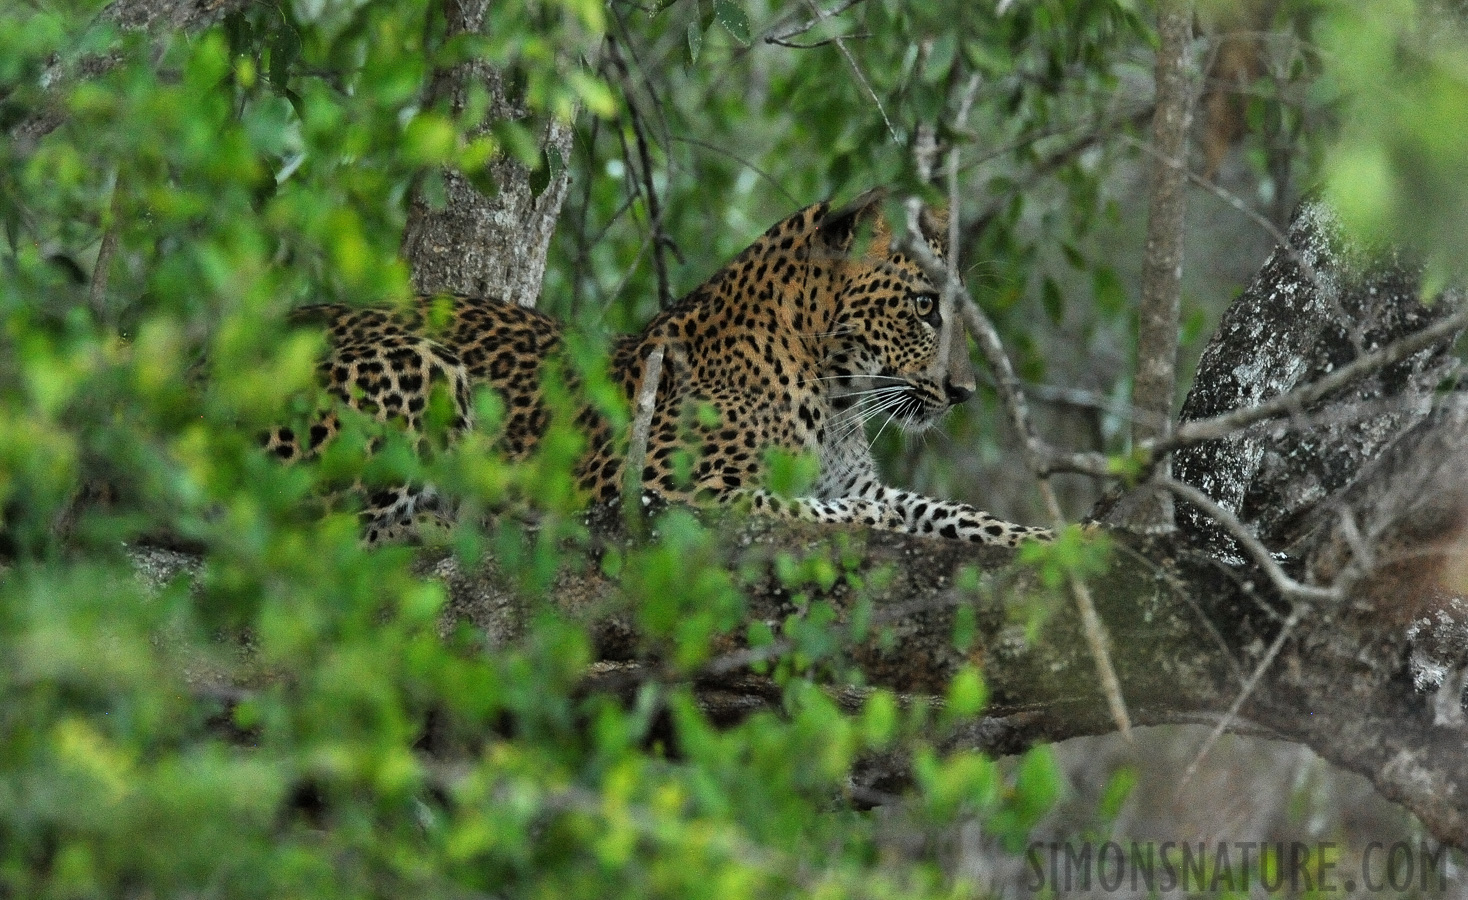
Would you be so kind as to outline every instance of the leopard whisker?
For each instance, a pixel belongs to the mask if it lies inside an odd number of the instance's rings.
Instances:
[[[870,404],[860,403],[846,419],[843,426],[834,440],[841,441],[855,433],[876,417],[886,411],[899,409],[906,399],[905,392],[889,391],[887,395]]]
[[[859,398],[864,401],[873,397],[895,394],[907,394],[909,389],[905,383],[900,385],[888,385],[856,391],[842,396],[846,399]]]
[[[824,337],[839,336],[847,334],[855,333],[858,329],[853,326],[848,326],[843,328],[821,332],[796,332],[797,335],[804,337]]]
[[[856,398],[857,404],[855,409],[869,409],[874,403],[881,403],[891,398],[905,396],[907,392],[906,385],[890,385],[859,391],[844,396],[848,398]]]
[[[795,384],[802,385],[825,381],[837,381],[863,379],[882,379],[888,381],[905,383],[905,379],[898,376],[892,376],[877,374],[853,374],[849,375],[837,375],[817,376],[800,380]]]
[[[836,418],[841,419],[854,416],[869,416],[873,408],[879,406],[884,407],[889,402],[905,396],[906,392],[905,387],[892,386],[861,392],[855,395],[847,395],[856,398],[856,403],[847,409],[841,411]]]
[[[898,403],[893,409],[875,435],[868,443],[868,451],[872,450],[886,428],[892,421],[902,410],[902,404]]]

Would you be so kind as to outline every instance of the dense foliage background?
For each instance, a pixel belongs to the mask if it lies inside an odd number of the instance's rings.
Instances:
[[[434,192],[443,165],[480,178],[493,154],[517,155],[542,178],[569,166],[573,181],[540,304],[583,328],[594,386],[599,335],[632,328],[699,281],[777,218],[806,203],[884,183],[939,198],[921,149],[959,147],[964,270],[1046,407],[1046,429],[1077,446],[1123,452],[1150,98],[1152,9],[1130,0],[817,4],[711,0],[497,3],[483,35],[448,37],[436,2],[256,2],[195,33],[121,29],[92,2],[15,3],[0,9],[0,125],[13,135],[37,116],[59,114],[59,127],[37,139],[0,141],[0,654],[0,897],[178,897],[968,895],[981,867],[951,865],[955,823],[976,823],[1001,849],[1018,850],[1063,791],[1059,764],[1047,748],[1011,764],[926,749],[948,724],[983,707],[983,680],[972,671],[953,682],[942,714],[874,691],[860,715],[844,716],[818,685],[848,678],[819,608],[788,621],[768,664],[781,676],[784,711],[717,731],[693,705],[684,680],[717,653],[715,639],[740,623],[742,573],[721,569],[714,538],[686,513],[664,518],[659,542],[599,560],[622,577],[625,604],[669,673],[628,707],[575,690],[593,650],[585,625],[543,604],[557,565],[589,565],[566,474],[578,437],[558,434],[540,457],[515,467],[493,459],[492,430],[449,453],[420,463],[399,443],[365,461],[363,422],[316,467],[279,467],[255,448],[261,428],[310,417],[316,335],[287,329],[286,312],[307,301],[401,302],[411,293],[400,248],[409,191]],[[1352,222],[1376,235],[1411,234],[1434,260],[1461,259],[1466,48],[1451,4],[1298,2],[1199,8],[1200,170],[1277,228],[1303,189],[1328,190]],[[479,506],[535,501],[537,528],[464,526],[446,540],[468,564],[490,557],[522,582],[533,625],[514,642],[495,646],[467,627],[441,635],[442,586],[413,574],[409,549],[362,551],[350,510],[323,515],[315,497],[366,465],[369,478],[427,477]],[[884,434],[879,448],[899,481],[1032,520],[1039,515],[992,398],[987,396],[945,436],[912,443]],[[1204,190],[1193,193],[1183,343],[1194,349],[1274,236]],[[526,116],[479,132],[484,103],[456,116],[422,101],[434,71],[473,57],[505,71]],[[859,754],[901,745],[916,753],[916,786],[894,810],[858,813],[845,798],[846,774]],[[1104,834],[1125,804],[1135,770],[1108,762],[1100,794],[1068,809],[1067,828]],[[124,547],[165,538],[201,551],[194,577],[150,584]],[[789,588],[847,576],[839,556],[783,561]],[[576,122],[571,159],[540,154],[537,129],[552,115]],[[1229,40],[1248,40],[1243,68],[1220,68]],[[1076,482],[1067,512],[1083,513],[1097,486]],[[964,129],[951,125],[971,83],[975,104]]]

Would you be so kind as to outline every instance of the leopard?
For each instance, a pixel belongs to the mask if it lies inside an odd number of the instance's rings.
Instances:
[[[617,440],[605,417],[583,406],[576,421],[587,433],[586,450],[576,470],[576,483],[588,504],[615,503],[639,483],[643,502],[742,505],[752,513],[780,519],[833,523],[1004,547],[1053,537],[1046,528],[1011,523],[960,501],[938,499],[883,483],[865,425],[879,417],[911,433],[927,430],[977,392],[965,325],[912,254],[904,251],[882,212],[886,191],[877,188],[838,208],[823,200],[779,221],[686,296],[652,318],[640,333],[619,336],[611,349],[611,378],[632,406],[641,394],[654,400],[643,421],[648,436],[639,479],[628,482],[627,440]],[[342,404],[420,435],[434,389],[452,399],[451,433],[475,427],[475,391],[489,388],[503,404],[501,450],[512,460],[534,453],[553,416],[543,383],[548,364],[564,348],[565,326],[535,309],[494,298],[422,297],[406,309],[318,303],[298,311],[297,318],[324,327],[329,346],[318,367],[327,394]],[[411,539],[421,517],[453,520],[431,485],[402,486],[372,494],[362,509],[367,543]],[[328,411],[302,433],[280,426],[262,438],[267,451],[290,463],[316,455],[342,430],[341,417]],[[771,450],[814,457],[818,473],[807,495],[781,496],[767,487]],[[948,256],[946,212],[925,209],[920,230],[930,252],[940,260]],[[644,385],[655,350],[663,361],[655,386]]]

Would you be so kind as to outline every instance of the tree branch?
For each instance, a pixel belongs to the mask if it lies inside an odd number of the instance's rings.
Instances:
[[[191,32],[206,28],[247,5],[250,0],[116,0],[98,14],[96,24],[111,24],[123,30],[151,32],[164,39],[176,32]],[[28,154],[38,141],[60,125],[66,116],[59,101],[65,88],[77,79],[94,78],[112,69],[124,59],[119,53],[85,55],[70,69],[68,60],[58,60],[41,75],[41,83],[48,86],[41,107],[9,128],[10,140],[22,155]]]
[[[628,121],[633,133],[637,154],[635,163],[626,145],[625,137],[619,128],[618,135],[629,169],[642,177],[629,179],[635,190],[642,194],[646,202],[655,268],[658,284],[660,308],[666,309],[675,302],[664,254],[670,249],[678,256],[677,246],[665,231],[660,203],[655,187],[651,155],[632,87],[633,81],[615,38],[607,37],[608,56],[618,76],[627,108]]]
[[[864,0],[843,0],[828,10],[816,10],[814,15],[810,20],[773,32],[765,37],[766,43],[782,44],[790,39],[808,32],[827,20],[839,15],[855,6]]]
[[[1468,326],[1468,306],[1440,321],[1364,356],[1316,380],[1251,407],[1241,408],[1217,416],[1182,423],[1171,436],[1142,445],[1142,449],[1153,457],[1176,449],[1230,436],[1250,426],[1267,420],[1296,414],[1330,394],[1366,376],[1455,337]]]

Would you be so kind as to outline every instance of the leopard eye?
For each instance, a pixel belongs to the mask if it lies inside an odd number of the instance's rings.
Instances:
[[[913,299],[915,311],[919,318],[936,328],[940,325],[940,317],[938,305],[938,295],[934,293],[920,293],[914,295]]]

